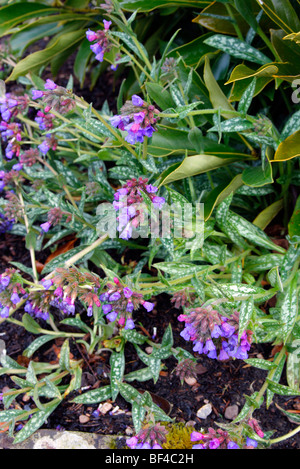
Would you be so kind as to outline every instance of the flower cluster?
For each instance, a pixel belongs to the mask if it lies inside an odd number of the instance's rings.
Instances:
[[[219,428],[216,432],[213,428],[209,428],[207,434],[195,431],[191,433],[191,441],[195,442],[199,441],[199,443],[194,445],[192,449],[240,449],[239,445],[230,439],[228,432],[220,429]]]
[[[89,29],[86,33],[86,37],[88,41],[94,43],[89,47],[95,55],[95,59],[99,61],[99,62],[103,62],[104,56],[105,53],[110,51],[112,47],[108,36],[108,32],[112,22],[104,19],[103,22],[104,26],[104,30],[93,31]]]
[[[157,121],[157,117],[154,117],[160,112],[151,104],[149,104],[137,95],[132,95],[131,101],[127,101],[122,107],[120,111],[120,115],[116,115],[111,118],[111,125],[114,127],[127,132],[125,139],[128,143],[133,144],[139,142],[143,142],[145,137],[152,137],[154,131],[156,130],[155,125]]]
[[[235,312],[228,318],[221,315],[217,310],[213,310],[212,307],[204,308],[200,307],[187,314],[182,314],[177,318],[181,322],[185,322],[185,327],[180,334],[185,340],[194,342],[193,351],[206,354],[209,358],[222,360],[226,360],[230,358],[247,359],[251,344],[251,339],[252,333],[249,329],[243,332],[239,341],[238,337],[239,333],[239,313]]]
[[[24,112],[27,107],[28,107],[29,99],[28,95],[21,96],[17,96],[11,93],[6,93],[4,96],[0,97],[0,111],[1,117],[3,121],[8,122],[20,112]]]
[[[20,282],[20,277],[17,273],[16,269],[8,268],[0,276],[0,317],[5,318],[9,317],[9,310],[19,303],[26,294],[26,290],[22,286]]]
[[[130,438],[126,440],[127,446],[131,449],[162,449],[162,445],[166,440],[166,435],[167,431],[165,427],[159,424],[153,425],[149,424],[143,428],[137,435]]]
[[[97,276],[87,272],[82,273],[74,267],[67,269],[61,268],[57,268],[53,277],[41,280],[41,290],[30,292],[24,309],[30,315],[44,319],[49,319],[50,306],[57,308],[65,315],[75,314],[75,302],[77,298],[86,305],[88,314],[92,314],[94,304],[99,307],[101,304],[97,293],[100,287],[100,282]]]
[[[106,289],[99,297],[102,304],[102,310],[108,321],[113,322],[117,320],[118,325],[127,329],[133,329],[135,326],[132,317],[132,312],[138,309],[142,305],[149,313],[154,308],[154,304],[143,299],[143,295],[132,291],[129,287],[123,286],[117,278],[114,278],[114,284],[110,283],[106,284]]]
[[[219,429],[216,432],[213,428],[209,428],[206,434],[200,432],[194,431],[191,434],[191,442],[200,442],[194,445],[193,445],[192,449],[250,449],[254,449],[258,447],[258,442],[250,437],[242,438],[239,444],[231,439],[229,433],[223,430]]]
[[[194,293],[190,291],[189,287],[174,293],[171,299],[171,303],[173,304],[176,309],[184,308],[188,308],[190,307],[192,303],[194,303],[196,297]]]
[[[143,223],[146,212],[146,208],[144,205],[141,211],[141,204],[144,202],[143,193],[146,194],[151,201],[154,207],[158,209],[165,203],[165,199],[155,195],[158,189],[158,188],[148,183],[148,178],[140,178],[138,179],[134,178],[128,181],[119,189],[115,192],[113,205],[118,214],[117,221],[118,219],[118,231],[120,231],[120,238],[124,239],[128,239],[132,237],[133,229],[136,228]]]
[[[43,103],[45,106],[43,114],[48,113],[52,109],[62,114],[65,114],[73,110],[76,105],[75,101],[72,97],[71,91],[70,91],[63,87],[58,85],[51,79],[47,79],[44,86],[44,90],[31,89],[32,99],[35,100],[43,98]],[[42,118],[42,123],[46,124],[45,123],[46,118],[41,115],[36,116]],[[36,121],[40,124],[41,121]]]
[[[21,136],[21,124],[13,122],[9,123],[5,122],[6,121],[1,121],[0,125],[1,137],[4,142],[8,142],[5,151],[5,155],[7,159],[12,159],[15,155],[18,157],[20,153],[21,145],[20,143],[22,139]]]
[[[44,131],[51,130],[54,126],[54,122],[53,122],[55,117],[54,115],[50,113],[46,113],[40,110],[37,112],[37,116],[35,117],[35,121],[38,123],[39,127],[40,130]]]
[[[198,374],[203,372],[203,366],[200,364],[191,359],[187,358],[179,362],[178,363],[174,369],[175,375],[179,377],[179,378],[182,384],[184,380],[185,379],[193,378],[197,379]]]

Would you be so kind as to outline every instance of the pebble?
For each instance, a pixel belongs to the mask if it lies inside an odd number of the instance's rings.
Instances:
[[[113,406],[112,405],[111,403],[104,403],[103,405],[98,408],[101,414],[105,415],[105,414],[111,410]]]
[[[79,416],[79,422],[83,424],[83,423],[87,423],[90,419],[90,417],[86,415],[83,414]]]
[[[205,404],[205,405],[198,409],[197,414],[196,414],[198,418],[203,419],[205,419],[211,414],[212,410],[212,405],[210,404]]]
[[[186,383],[187,384],[191,386],[195,385],[197,383],[197,379],[192,377],[187,377],[189,378],[184,378],[184,380]]]
[[[226,419],[230,420],[234,420],[237,416],[239,412],[239,409],[237,405],[235,403],[234,405],[228,406],[225,411],[224,415]]]

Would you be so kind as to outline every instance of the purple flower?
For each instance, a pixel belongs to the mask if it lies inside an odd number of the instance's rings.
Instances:
[[[206,449],[204,445],[202,444],[198,444],[196,445],[195,445],[191,448],[194,449]]]
[[[126,321],[125,327],[126,331],[128,329],[134,329],[135,327],[134,321],[130,318],[129,317]]]
[[[8,318],[9,316],[9,308],[10,307],[6,306],[0,311],[0,316],[3,318]]]
[[[126,240],[130,239],[132,235],[132,226],[128,225],[127,225],[120,235],[120,238]]]
[[[151,184],[150,184],[146,186],[146,189],[148,193],[156,193],[158,191],[158,187],[156,187]]]
[[[111,116],[110,122],[113,127],[117,128],[122,121],[122,117],[120,115],[116,115],[112,117]]]
[[[216,449],[220,446],[220,442],[218,438],[215,438],[211,440],[209,444],[209,448],[212,449]]]
[[[198,352],[200,354],[204,353],[203,352],[203,349],[204,345],[202,341],[199,341],[195,342],[195,344],[193,348],[193,351]]]
[[[191,437],[191,441],[198,441],[202,439],[203,439],[203,434],[199,432],[195,431],[193,431],[190,436]]]
[[[229,443],[228,441],[227,448],[228,449],[239,449],[241,448],[237,445],[238,444],[232,441],[230,441]]]
[[[144,102],[143,99],[136,95],[133,95],[132,98],[132,104],[135,106],[139,106],[139,107],[143,106]]]
[[[53,284],[53,281],[50,279],[45,279],[41,280],[41,282],[44,288],[48,290]]]
[[[43,91],[37,90],[33,89],[35,90],[31,90],[32,94],[32,99],[38,99],[42,97],[43,97],[44,93]]]
[[[112,309],[112,305],[108,304],[104,304],[103,306],[102,304],[102,308],[103,314],[108,314]]]
[[[135,449],[135,448],[138,443],[138,439],[135,435],[134,437],[132,437],[126,440],[126,441],[127,447],[128,445],[131,449]]]
[[[88,31],[86,31],[86,36],[87,40],[91,42],[97,39],[97,33],[88,29]]]
[[[57,88],[57,85],[54,83],[55,82],[49,79],[47,79],[45,84],[44,87],[45,89],[49,90],[53,90]]]
[[[91,317],[93,314],[93,306],[89,306],[87,309],[87,316]]]
[[[125,298],[129,299],[132,296],[133,292],[129,287],[124,287],[123,291]]]
[[[251,446],[255,448],[258,446],[258,442],[255,440],[248,437],[247,437],[246,441],[246,445],[249,446]]]
[[[95,57],[95,59],[99,61],[99,62],[103,62],[104,56],[104,51],[102,50],[100,51],[99,51]]]
[[[107,31],[112,23],[111,21],[108,21],[104,19],[103,22],[105,31],[106,29]]]
[[[51,227],[51,223],[47,222],[44,223],[40,225],[40,226],[42,230],[44,233],[48,232]]]
[[[152,202],[155,207],[155,208],[159,208],[159,209],[164,205],[165,201],[166,200],[162,197],[155,196],[152,200]]]
[[[120,292],[116,292],[112,293],[109,297],[109,301],[113,301],[111,302],[118,301],[121,297],[121,296]]]
[[[8,276],[1,276],[0,278],[0,282],[3,287],[5,288],[9,285],[10,281],[10,277]]]
[[[133,312],[134,308],[134,303],[133,305],[132,301],[129,300],[126,307],[126,311],[129,312]]]
[[[15,291],[11,296],[10,301],[11,299],[11,302],[15,305],[19,303],[21,301],[19,296]]]
[[[38,146],[39,149],[43,155],[46,155],[50,148],[50,147],[46,141],[44,141],[39,145]]]
[[[142,304],[145,309],[149,312],[153,310],[154,306],[154,304],[150,302],[144,301]]]
[[[110,312],[108,315],[107,313],[106,319],[107,317],[108,321],[113,322],[115,321],[118,315],[119,314],[115,311]]]

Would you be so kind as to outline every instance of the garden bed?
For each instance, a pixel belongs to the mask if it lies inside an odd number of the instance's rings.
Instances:
[[[199,376],[196,383],[189,384],[182,382],[174,373],[176,360],[168,359],[157,383],[150,381],[142,383],[134,383],[139,389],[151,392],[156,403],[161,406],[176,423],[188,424],[198,430],[212,426],[217,422],[228,424],[245,403],[244,396],[260,389],[266,377],[266,372],[250,366],[239,360],[222,363],[210,359],[205,356],[200,357],[195,353],[194,355],[200,365]],[[54,411],[42,428],[54,430],[78,431],[103,435],[117,435],[127,437],[133,432],[131,409],[127,402],[119,395],[115,402],[108,400],[110,410],[95,417],[93,413],[99,405],[87,405],[72,403],[71,400],[79,393],[75,393]],[[177,318],[181,311],[172,306],[169,295],[163,294],[155,298],[156,308],[148,314],[143,311],[136,315],[136,322],[143,327],[136,329],[152,336],[153,328],[157,328],[157,341],[160,342],[164,331],[171,323],[174,337],[174,345],[186,348],[192,352],[180,335],[182,325]],[[295,424],[282,414],[277,406],[295,413],[300,410],[300,399],[296,397],[276,397],[268,410],[263,405],[254,415],[266,432],[272,430],[274,439],[295,429]],[[21,354],[36,337],[22,328],[12,324],[5,323],[0,326],[1,339],[5,341],[7,354],[22,365],[27,358]],[[0,237],[1,253],[0,263],[2,268],[12,259],[30,265],[30,260],[22,238],[7,234]],[[108,384],[109,362],[107,353],[105,361],[85,362],[82,385],[83,390],[95,388]],[[61,345],[61,339],[41,347],[34,359],[51,363],[57,361],[57,354]],[[252,346],[249,357],[272,359],[274,351],[270,344]],[[126,354],[126,373],[136,370],[139,365],[134,348],[130,347]],[[271,447],[274,449],[298,449],[300,444],[300,434]],[[209,404],[213,407],[210,413],[205,419],[197,418],[198,409]],[[0,393],[3,387],[14,385],[8,377],[0,376]],[[73,345],[72,352],[76,358],[80,358],[84,351]],[[27,408],[31,401],[19,399],[17,405]],[[128,252],[128,258],[134,259],[136,252]],[[45,252],[37,260],[42,263],[45,261]],[[16,317],[22,318],[23,311],[21,309]],[[226,413],[227,408],[232,408],[232,412]]]

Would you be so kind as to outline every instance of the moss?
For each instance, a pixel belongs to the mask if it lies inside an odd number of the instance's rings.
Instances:
[[[187,426],[183,423],[174,423],[176,424],[171,424],[167,426],[168,430],[166,437],[167,441],[162,445],[163,449],[191,449],[194,444],[191,440],[190,436],[194,428],[191,426]]]

